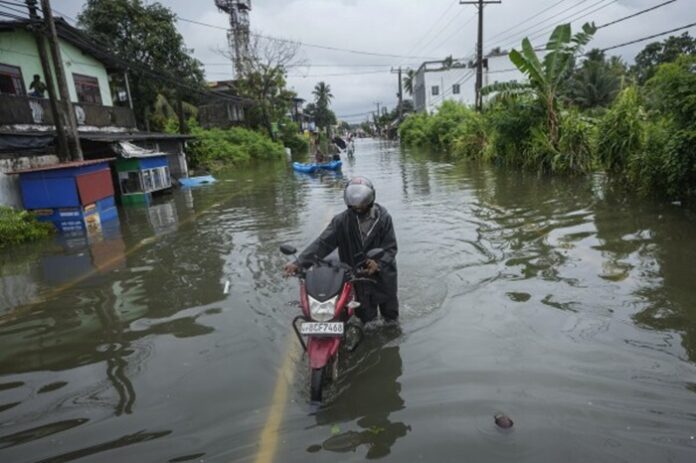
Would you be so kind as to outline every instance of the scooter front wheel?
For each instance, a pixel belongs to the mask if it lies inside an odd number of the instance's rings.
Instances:
[[[324,372],[324,368],[317,368],[311,370],[310,387],[310,400],[313,402],[321,402],[322,398],[323,376]]]

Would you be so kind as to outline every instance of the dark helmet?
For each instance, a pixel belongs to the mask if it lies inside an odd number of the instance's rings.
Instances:
[[[375,200],[376,193],[372,183],[366,177],[354,177],[349,181],[344,190],[344,200],[347,207],[362,207],[369,206],[371,207]]]

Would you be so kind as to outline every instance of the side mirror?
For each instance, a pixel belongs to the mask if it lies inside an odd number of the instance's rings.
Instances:
[[[383,256],[385,252],[384,249],[380,248],[375,248],[370,250],[366,253],[366,255],[367,259],[378,260]]]
[[[280,250],[283,254],[288,255],[293,255],[297,253],[297,249],[296,248],[292,246],[287,244],[284,244],[280,246]]]

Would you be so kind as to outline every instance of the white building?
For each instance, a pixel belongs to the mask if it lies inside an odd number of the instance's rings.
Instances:
[[[469,105],[475,105],[475,94],[476,68],[473,62],[466,62],[455,60],[447,68],[444,61],[429,61],[422,63],[416,73],[414,81],[414,103],[416,111],[432,113],[445,101],[455,101]],[[486,56],[483,63],[483,86],[499,82],[524,81],[525,77],[513,64],[506,53]]]

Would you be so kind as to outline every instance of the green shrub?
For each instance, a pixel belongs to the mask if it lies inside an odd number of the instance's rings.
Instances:
[[[473,116],[473,111],[463,104],[452,101],[445,101],[431,118],[429,129],[429,135],[431,146],[443,149],[450,152],[454,140],[455,134],[460,127],[470,122]]]
[[[408,115],[399,128],[401,142],[407,146],[427,146],[430,142],[430,117],[425,113],[416,113]]]
[[[528,168],[545,172],[550,172],[553,167],[553,160],[559,155],[559,151],[555,148],[550,138],[546,127],[540,124],[532,128],[528,139],[522,152],[523,154],[521,165]]]
[[[603,167],[607,169],[611,175],[621,178],[625,176],[627,164],[632,157],[639,155],[645,144],[646,116],[637,87],[628,87],[619,94],[617,99],[610,109],[599,121],[597,139],[597,152],[598,158]]]
[[[279,159],[284,156],[284,149],[282,144],[271,140],[268,136],[263,133],[240,127],[234,127],[227,129],[204,129],[199,126],[194,119],[190,119],[188,124],[192,134],[195,138],[187,143],[187,154],[192,167],[201,167],[214,170],[229,165],[243,163],[253,160],[264,160]],[[166,128],[168,131],[175,130],[178,125],[175,121],[170,121]]]
[[[665,155],[666,147],[670,140],[673,129],[670,125],[668,120],[664,118],[654,123],[645,123],[645,139],[642,149],[638,152],[633,154],[628,160],[624,179],[643,196],[665,188],[663,159]]]
[[[482,158],[485,154],[488,142],[488,134],[486,128],[486,122],[483,116],[479,113],[469,110],[464,121],[454,128],[451,138],[449,150],[453,155],[472,159],[477,158]]]
[[[551,170],[557,173],[582,174],[590,172],[593,166],[593,150],[595,135],[595,121],[588,117],[584,117],[576,110],[571,110],[561,114],[560,125],[560,134],[558,151],[551,161]]]
[[[524,154],[528,147],[532,134],[533,129],[544,124],[545,118],[543,110],[537,102],[527,97],[519,97],[514,99],[496,101],[488,107],[485,116],[489,137],[489,144],[486,157],[501,164],[514,165],[528,165],[529,163],[525,158]]]
[[[10,245],[17,244],[24,242],[39,240],[48,236],[56,230],[51,223],[38,222],[32,214],[26,211],[17,211],[11,208],[0,206],[0,248]]]
[[[679,128],[684,129],[692,128],[696,117],[696,56],[689,56],[683,55],[675,62],[660,65],[655,75],[646,83],[646,99],[649,107],[664,115],[668,115],[672,118]]]
[[[644,148],[641,152],[633,156],[629,162],[627,175],[631,185],[644,195],[651,194],[673,199],[684,199],[696,194],[696,131],[682,130],[677,129],[673,121],[663,119],[657,122],[649,124],[646,133],[646,140]]]
[[[280,130],[279,135],[282,142],[286,147],[290,148],[293,154],[307,154],[309,147],[309,142],[299,131],[299,125],[291,120],[287,119],[282,121],[279,126]]]

